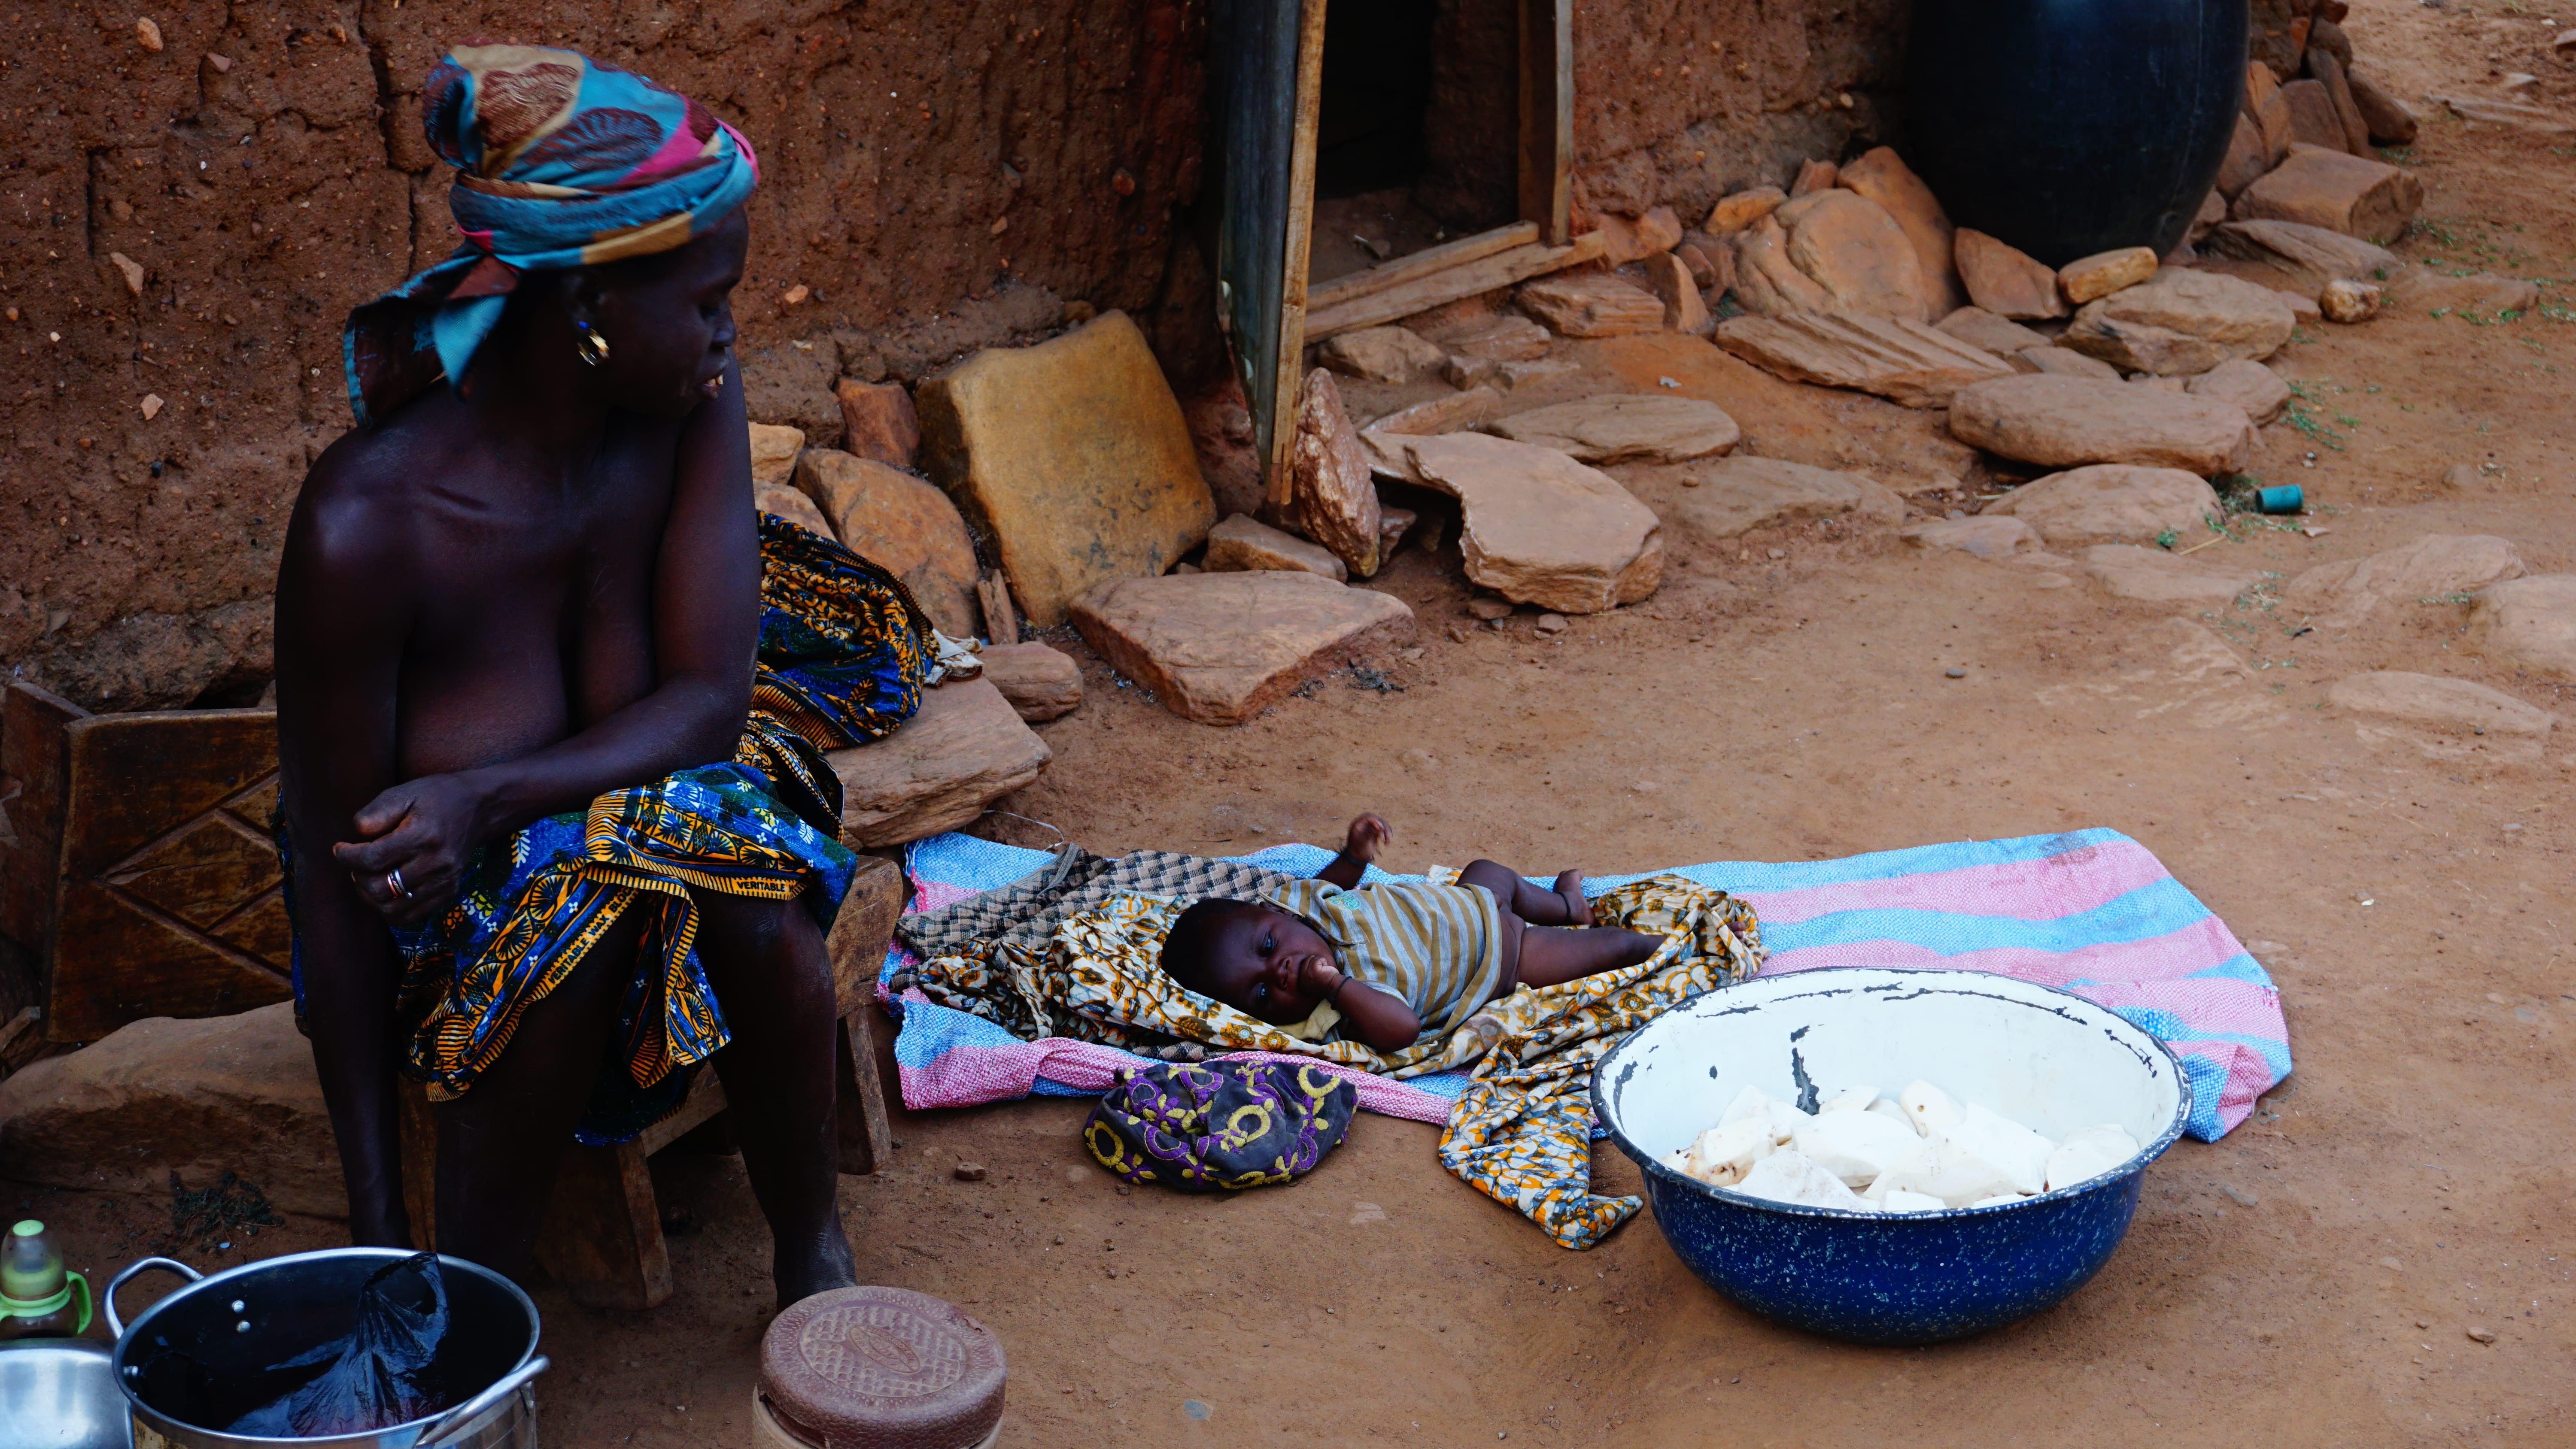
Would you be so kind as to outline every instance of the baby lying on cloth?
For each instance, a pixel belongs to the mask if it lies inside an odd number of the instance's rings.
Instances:
[[[1159,963],[1179,984],[1308,1040],[1321,1040],[1337,1025],[1374,1050],[1393,1051],[1454,1031],[1481,1007],[1524,984],[1542,987],[1644,962],[1661,943],[1658,937],[1611,927],[1593,927],[1579,871],[1566,871],[1546,891],[1492,860],[1476,860],[1447,883],[1358,883],[1391,831],[1381,818],[1366,813],[1350,823],[1343,850],[1317,877],[1280,886],[1258,901],[1206,898],[1183,910],[1166,937]]]

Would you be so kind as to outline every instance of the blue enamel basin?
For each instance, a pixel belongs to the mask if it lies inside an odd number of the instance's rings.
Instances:
[[[2192,1105],[2189,1082],[2166,1045],[2111,1011],[2055,989],[1981,972],[1848,967],[1793,973],[1702,994],[1636,1030],[1598,1064],[1592,1088],[1597,1118],[1646,1175],[1645,1195],[1657,1225],[1677,1255],[1705,1282],[1752,1311],[1811,1332],[1864,1343],[1910,1345],[1953,1339],[2001,1326],[2056,1304],[2087,1282],[2112,1255],[2130,1224],[2147,1166],[2179,1137]],[[1778,1203],[1708,1186],[1663,1162],[1711,1124],[1746,1084],[1796,1102],[1802,1093],[1866,1084],[1889,1096],[1919,1078],[2057,1138],[2091,1125],[2116,1122],[2145,1147],[2114,1172],[2012,1204],[1913,1214],[1858,1213]]]

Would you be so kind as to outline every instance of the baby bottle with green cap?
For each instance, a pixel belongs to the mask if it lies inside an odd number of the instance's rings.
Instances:
[[[15,1223],[0,1241],[0,1340],[40,1337],[73,1337],[87,1331],[92,1309],[89,1286],[80,1274],[67,1272],[61,1253],[47,1237],[43,1223],[28,1218]]]

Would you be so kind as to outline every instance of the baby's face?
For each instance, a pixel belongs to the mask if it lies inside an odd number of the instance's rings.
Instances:
[[[1217,932],[1206,979],[1213,997],[1271,1024],[1292,1025],[1305,1021],[1326,994],[1312,985],[1311,968],[1318,964],[1338,964],[1330,943],[1298,916],[1273,906],[1257,903],[1250,909],[1234,913]]]

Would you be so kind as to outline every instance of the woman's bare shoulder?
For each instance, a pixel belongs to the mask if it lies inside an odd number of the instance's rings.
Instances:
[[[300,489],[285,543],[284,573],[311,571],[325,577],[363,575],[398,566],[407,560],[423,490],[462,461],[431,420],[414,407],[376,427],[351,428],[315,458]]]

